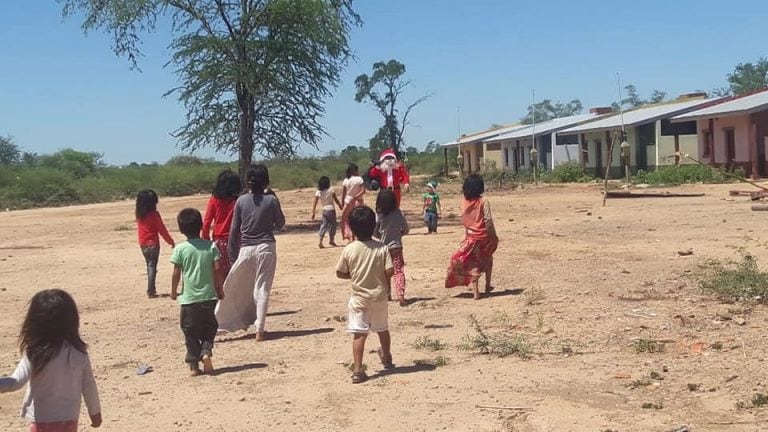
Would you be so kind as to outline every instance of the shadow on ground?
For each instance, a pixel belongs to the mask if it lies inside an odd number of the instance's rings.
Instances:
[[[523,293],[525,289],[519,288],[517,289],[495,290],[490,293],[485,293],[481,291],[481,297],[486,298],[501,297],[513,295],[519,295]],[[473,294],[470,292],[464,292],[453,296],[454,298],[471,299],[473,298]]]

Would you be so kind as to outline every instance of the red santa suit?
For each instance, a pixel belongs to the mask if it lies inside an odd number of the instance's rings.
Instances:
[[[390,189],[394,191],[396,197],[398,209],[400,207],[401,193],[403,189],[407,191],[409,187],[410,179],[406,166],[402,162],[397,159],[395,152],[391,149],[385,149],[380,155],[379,164],[371,167],[368,173],[369,179],[376,180],[381,189]]]

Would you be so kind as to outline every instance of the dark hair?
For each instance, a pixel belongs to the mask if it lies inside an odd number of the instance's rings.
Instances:
[[[466,178],[463,184],[463,188],[462,188],[465,199],[469,200],[479,198],[484,192],[484,180],[480,175],[476,174],[472,174]]]
[[[159,200],[157,194],[153,190],[149,189],[145,189],[138,192],[136,199],[136,204],[135,215],[137,219],[141,219],[145,217],[150,213],[156,210],[156,207]]]
[[[202,217],[200,212],[193,208],[184,208],[178,213],[177,220],[180,232],[189,238],[199,238],[202,227]]]
[[[32,376],[39,374],[45,367],[60,351],[64,342],[68,342],[72,347],[83,353],[87,353],[87,345],[79,336],[79,313],[75,302],[69,294],[59,289],[50,289],[39,292],[32,297],[19,337],[20,351],[26,355],[32,367]]]
[[[346,170],[346,178],[349,178],[357,173],[359,169],[357,165],[354,163],[349,163]]]
[[[387,215],[397,209],[397,203],[395,194],[392,190],[388,189],[382,189],[378,194],[376,202],[376,212],[383,215]]]
[[[318,190],[322,191],[330,188],[330,181],[329,177],[325,176],[323,176],[319,178],[318,183]]]
[[[352,210],[348,218],[348,224],[356,239],[363,241],[367,241],[372,238],[376,223],[376,216],[372,209],[366,206],[359,206]]]
[[[239,175],[238,175],[229,169],[225,169],[218,175],[216,184],[213,191],[213,196],[219,199],[236,199],[242,190],[242,184]]]
[[[258,164],[252,166],[248,171],[246,175],[247,183],[251,193],[260,195],[264,193],[265,189],[269,186],[270,182],[268,168],[262,164]]]

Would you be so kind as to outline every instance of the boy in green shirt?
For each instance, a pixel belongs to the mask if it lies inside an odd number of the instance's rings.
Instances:
[[[423,204],[424,220],[428,228],[428,234],[437,233],[437,224],[439,215],[442,211],[439,195],[436,192],[437,184],[435,181],[431,181],[426,184],[427,191],[423,196],[424,203]]]
[[[214,243],[200,238],[202,219],[200,212],[191,208],[185,208],[178,214],[177,219],[180,231],[187,237],[187,241],[177,245],[174,249],[170,262],[175,265],[172,280],[171,300],[177,300],[181,306],[180,325],[185,337],[187,351],[185,362],[189,365],[192,376],[202,375],[198,363],[203,361],[203,372],[208,373],[214,371],[211,359],[214,339],[218,330],[218,325],[215,315],[217,300],[224,297],[221,276],[220,255]],[[182,292],[178,294],[179,280],[183,278]]]

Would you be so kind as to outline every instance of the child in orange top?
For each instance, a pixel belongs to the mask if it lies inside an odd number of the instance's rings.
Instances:
[[[470,175],[463,184],[463,192],[465,199],[462,205],[462,223],[465,229],[465,236],[458,250],[452,255],[445,282],[445,287],[449,288],[461,285],[468,286],[471,282],[475,301],[481,298],[477,284],[481,273],[485,273],[485,292],[489,293],[494,289],[491,282],[493,265],[493,256],[498,246],[498,239],[488,200],[482,196],[484,192],[484,180],[478,175]]]
[[[137,195],[135,211],[139,245],[146,262],[148,279],[147,294],[148,298],[157,298],[155,279],[156,281],[158,258],[159,260],[160,246],[159,237],[161,236],[172,248],[175,247],[175,242],[168,232],[156,207],[158,202],[158,195],[153,191],[148,189],[140,191]]]

